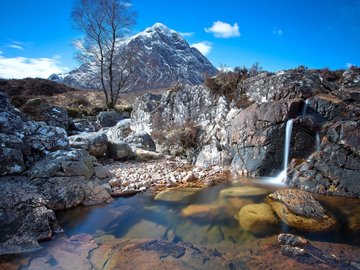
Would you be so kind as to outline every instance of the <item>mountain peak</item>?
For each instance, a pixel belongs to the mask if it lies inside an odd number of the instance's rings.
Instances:
[[[159,32],[164,34],[170,36],[173,34],[177,34],[177,32],[169,28],[165,25],[159,22],[157,22],[152,26],[145,29],[142,33],[150,34],[152,33]]]

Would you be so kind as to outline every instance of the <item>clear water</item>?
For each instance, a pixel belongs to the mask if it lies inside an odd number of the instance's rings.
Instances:
[[[270,184],[267,178],[260,179],[241,179],[236,183],[219,185],[201,190],[178,201],[171,201],[154,200],[154,194],[148,192],[125,198],[118,198],[113,203],[92,207],[79,207],[64,211],[57,212],[57,217],[67,237],[82,233],[89,234],[96,239],[114,237],[119,240],[150,239],[163,240],[176,243],[187,242],[199,247],[208,247],[225,253],[241,249],[245,249],[255,241],[272,236],[276,237],[280,232],[290,232],[304,236],[308,239],[312,240],[346,244],[352,246],[360,246],[360,235],[349,230],[349,218],[360,215],[360,200],[356,199],[321,196],[315,196],[326,209],[332,212],[342,225],[342,230],[336,233],[326,234],[309,234],[292,230],[282,222],[276,227],[265,229],[260,233],[255,234],[243,229],[239,223],[239,209],[248,204],[263,203],[268,194],[284,187]],[[236,187],[253,187],[265,189],[265,193],[258,195],[245,194],[230,196],[224,195],[224,190]],[[184,214],[191,205],[199,206],[205,209],[194,216],[189,216]],[[57,245],[56,239],[43,244],[46,249]],[[23,261],[14,259],[14,263],[20,266]],[[169,197],[176,198],[175,190]],[[43,255],[29,254],[29,256],[38,257]],[[0,269],[8,269],[2,267],[0,259]],[[107,244],[111,245],[111,241]]]

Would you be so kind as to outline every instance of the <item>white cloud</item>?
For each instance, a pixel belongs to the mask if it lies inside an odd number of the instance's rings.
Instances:
[[[350,63],[346,63],[346,67],[348,68],[352,68],[350,67],[355,66],[354,64]]]
[[[196,33],[194,32],[179,32],[179,34],[183,37],[191,37]]]
[[[225,38],[238,37],[240,36],[239,27],[237,23],[234,23],[233,27],[231,24],[220,21],[217,21],[213,23],[213,25],[209,28],[204,28],[205,32],[210,33],[212,33],[215,37],[220,38]]]
[[[18,79],[28,77],[34,77],[45,78],[49,77],[52,73],[59,73],[68,72],[69,68],[62,66],[59,60],[59,56],[55,56],[52,58],[33,58],[19,57],[7,58],[0,55],[0,78],[13,78]]]
[[[190,46],[193,47],[200,51],[204,56],[208,55],[210,52],[212,48],[212,43],[207,41],[202,41],[204,42],[195,43]]]
[[[24,50],[24,48],[22,46],[14,44],[11,44],[6,47],[17,49],[20,50]]]
[[[274,35],[282,36],[283,34],[283,30],[282,29],[274,28],[272,32]]]

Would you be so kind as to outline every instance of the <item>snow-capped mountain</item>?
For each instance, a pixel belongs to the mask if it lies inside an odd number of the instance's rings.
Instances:
[[[161,23],[157,23],[134,36],[123,39],[119,44],[118,49],[120,53],[131,51],[134,58],[133,63],[134,72],[131,79],[126,88],[127,91],[138,91],[163,88],[172,86],[178,83],[197,84],[202,83],[204,78],[205,73],[211,76],[216,74],[217,70],[196,48],[192,48],[184,39],[180,34]],[[96,89],[100,87],[95,83],[96,71],[91,67],[83,65],[78,68],[66,74],[54,74],[49,77],[50,80],[63,83],[73,87],[89,89]]]

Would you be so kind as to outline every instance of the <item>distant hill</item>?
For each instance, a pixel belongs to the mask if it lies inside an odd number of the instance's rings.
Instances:
[[[131,54],[135,56],[133,66],[135,68],[133,77],[127,86],[125,90],[130,91],[138,91],[156,89],[169,87],[179,83],[183,83],[195,85],[203,82],[204,78],[204,74],[215,75],[218,71],[209,61],[206,57],[201,54],[197,49],[191,47],[180,34],[164,25],[160,23],[156,23],[151,27],[145,29],[144,31],[123,40],[119,44],[118,49],[119,53],[131,51]],[[49,80],[60,82],[73,87],[87,89],[96,89],[101,88],[95,82],[96,72],[93,68],[82,64],[80,67],[68,73],[62,74],[54,74],[49,77]]]

